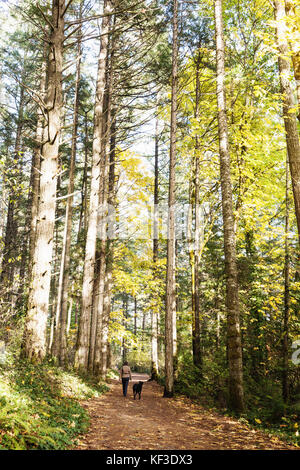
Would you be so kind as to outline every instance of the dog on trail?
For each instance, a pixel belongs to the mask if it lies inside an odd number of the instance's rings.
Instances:
[[[141,399],[141,395],[143,384],[142,380],[141,382],[140,380],[139,382],[133,385],[133,389],[134,399],[136,399],[136,395],[139,394],[139,399]]]

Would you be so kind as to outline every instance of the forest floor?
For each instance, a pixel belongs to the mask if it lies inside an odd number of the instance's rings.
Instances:
[[[299,449],[282,441],[275,437],[248,427],[235,419],[207,410],[185,397],[163,398],[163,388],[155,382],[147,382],[148,378],[147,374],[133,374],[133,381],[129,383],[128,394],[125,399],[122,394],[122,385],[116,380],[111,380],[109,386],[111,390],[98,398],[94,398],[79,402],[87,411],[90,417],[91,424],[88,432],[84,435],[79,436],[78,444],[75,450],[219,450],[246,450],[299,450]],[[140,380],[144,381],[141,400],[133,400],[132,385]]]

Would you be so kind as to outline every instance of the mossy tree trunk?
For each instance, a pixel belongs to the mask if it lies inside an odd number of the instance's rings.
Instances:
[[[238,281],[236,255],[236,244],[234,226],[232,191],[228,132],[227,123],[225,93],[225,49],[223,27],[222,0],[215,0],[214,6],[215,16],[216,49],[217,71],[217,94],[219,149],[221,182],[222,204],[224,235],[225,268],[226,278],[227,333],[228,362],[229,368],[229,383],[230,405],[236,412],[242,412],[244,408],[243,378],[241,336],[240,328],[239,311]]]

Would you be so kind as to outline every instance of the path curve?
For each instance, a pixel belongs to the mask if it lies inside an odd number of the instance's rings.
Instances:
[[[246,449],[255,450],[264,449],[271,450],[298,449],[264,433],[251,429],[235,420],[204,409],[199,405],[193,404],[191,400],[185,397],[163,398],[163,388],[155,382],[148,382],[147,374],[139,374],[133,373],[133,380],[129,383],[127,399],[122,396],[122,386],[116,379],[109,382],[110,391],[99,397],[80,402],[90,415],[91,423],[88,433],[79,437],[76,450],[194,450]],[[140,380],[144,382],[141,400],[133,400],[132,385]]]

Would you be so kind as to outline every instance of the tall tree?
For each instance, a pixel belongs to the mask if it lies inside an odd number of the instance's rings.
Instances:
[[[300,48],[299,44],[300,28],[300,23],[299,12],[297,17],[296,6],[297,4],[295,0],[285,0],[285,5],[286,13],[290,21],[290,29],[292,33],[291,36],[290,43],[292,60],[295,80],[296,84],[298,104],[298,119],[300,119],[300,66]]]
[[[195,139],[193,161],[194,165],[193,184],[195,220],[195,238],[192,256],[193,263],[192,264],[192,280],[192,297],[193,323],[192,332],[193,336],[192,340],[193,344],[193,360],[195,365],[200,369],[202,368],[201,342],[200,329],[200,279],[199,279],[201,239],[201,218],[200,195],[200,165],[199,138],[196,134]],[[200,48],[201,44],[199,44],[199,49],[197,52],[195,59],[196,74],[195,81],[195,109],[194,116],[197,121],[199,120],[200,110],[200,67],[202,58]]]
[[[158,122],[158,118],[156,119],[155,134],[155,153],[154,160],[155,158],[154,167],[154,208],[153,231],[153,267],[154,289],[156,283],[155,283],[157,276],[158,247],[159,236],[158,229],[159,222],[158,219],[159,187],[159,143]],[[158,316],[159,312],[158,297],[157,291],[154,295],[155,297],[153,307],[151,311],[151,379],[156,380],[158,376]]]
[[[106,246],[106,260],[105,264],[106,268],[104,289],[103,310],[102,332],[101,339],[101,354],[100,373],[100,377],[105,378],[107,370],[109,366],[110,355],[109,334],[109,324],[111,309],[113,277],[112,279],[113,271],[114,247],[113,240],[108,239]],[[109,207],[115,207],[115,134],[116,130],[115,121],[115,113],[113,109],[111,113],[112,121],[110,131],[110,155],[109,177],[108,200]]]
[[[176,327],[176,248],[175,219],[175,204],[176,200],[175,191],[175,175],[176,153],[177,108],[178,67],[178,0],[173,0],[173,12],[172,29],[173,33],[172,46],[172,79],[171,102],[171,118],[170,141],[169,178],[168,213],[167,253],[166,295],[165,337],[165,372],[166,376],[165,381],[164,396],[169,397],[173,396],[174,390],[174,331]]]
[[[17,183],[11,185],[9,193],[4,242],[4,252],[1,269],[0,282],[6,284],[6,290],[12,285],[15,271],[15,264],[14,260],[17,256],[16,251],[16,236],[18,224],[16,217],[16,213],[19,188]],[[24,125],[25,97],[25,90],[23,83],[25,76],[25,55],[24,57],[21,76],[22,83],[19,88],[18,107],[18,113],[16,121],[16,131],[13,161],[15,169],[15,174],[19,173],[20,164],[22,160],[22,132]],[[9,297],[9,293],[7,292],[8,295],[7,300]]]
[[[223,26],[222,0],[215,0],[214,6],[215,20],[216,52],[217,94],[219,147],[221,182],[224,240],[225,263],[226,281],[227,332],[227,334],[230,404],[235,411],[242,412],[244,407],[242,356],[241,338],[239,312],[238,280],[236,256],[236,246],[234,226],[232,192],[229,145],[226,110],[225,89],[225,50]]]
[[[47,18],[50,25],[49,44],[49,51],[47,67],[48,82],[45,97],[44,113],[47,121],[47,126],[41,152],[42,156],[40,182],[40,193],[35,244],[32,263],[32,281],[30,289],[27,314],[24,333],[23,354],[31,360],[39,362],[44,358],[46,351],[46,328],[47,322],[51,275],[52,254],[54,233],[58,163],[59,142],[61,129],[62,89],[62,82],[65,0],[52,0],[52,16]]]
[[[297,109],[295,106],[293,93],[290,81],[290,61],[289,56],[290,52],[287,37],[286,23],[285,20],[286,15],[284,3],[280,0],[274,0],[274,8],[276,23],[276,30],[278,53],[278,61],[281,89],[283,104],[283,115],[286,137],[286,141],[291,177],[296,217],[297,222],[299,243],[300,243],[300,145],[297,124]]]
[[[109,42],[109,48],[111,51],[107,59],[106,87],[103,126],[102,153],[100,199],[100,204],[101,210],[99,215],[100,253],[99,260],[100,268],[99,277],[98,296],[96,304],[97,328],[95,344],[94,370],[97,375],[104,376],[106,372],[106,359],[107,337],[108,322],[104,319],[105,315],[105,304],[107,304],[108,296],[109,277],[111,276],[110,267],[108,270],[107,261],[108,248],[107,241],[107,223],[109,190],[109,183],[111,160],[110,161],[111,145],[111,106],[113,83],[113,60],[115,43],[113,33],[112,34],[112,41]],[[106,306],[106,313],[109,311]]]
[[[286,185],[285,208],[285,253],[284,276],[284,307],[283,330],[282,353],[282,358],[283,362],[282,367],[282,388],[283,398],[286,403],[289,397],[288,365],[289,359],[289,335],[290,303],[290,258],[289,235],[290,228],[289,203],[289,168],[288,159],[287,157],[286,166]]]
[[[82,32],[80,27],[78,31],[77,40],[76,74],[75,81],[74,107],[70,162],[68,187],[67,192],[66,215],[65,225],[63,239],[63,246],[61,260],[59,285],[58,288],[57,311],[58,324],[56,326],[56,338],[57,346],[56,351],[61,365],[65,364],[66,356],[66,338],[67,316],[69,292],[70,264],[70,255],[72,227],[73,201],[74,186],[78,128],[79,100],[80,83],[81,79]],[[81,27],[82,15],[82,3],[81,1],[78,20]]]
[[[37,115],[37,120],[35,136],[35,147],[33,151],[31,177],[32,184],[31,189],[31,215],[30,224],[29,247],[29,271],[28,275],[30,280],[31,276],[32,260],[33,260],[36,232],[38,211],[39,191],[40,177],[41,155],[42,144],[44,135],[44,126],[45,128],[44,116],[42,107],[38,106]],[[47,80],[46,73],[47,43],[44,43],[43,56],[41,68],[40,87],[39,95],[43,101],[45,99],[46,81]]]
[[[103,135],[103,119],[104,103],[105,79],[108,49],[110,16],[112,11],[112,4],[110,0],[106,0],[104,4],[104,15],[102,21],[100,48],[97,77],[95,105],[94,112],[94,125],[92,165],[91,186],[89,210],[87,234],[86,239],[84,269],[83,277],[82,300],[82,304],[78,335],[75,360],[75,367],[80,369],[87,370],[88,364],[90,330],[93,292],[94,286],[94,275],[97,233],[97,226],[99,199],[99,185],[101,158],[101,146]]]

